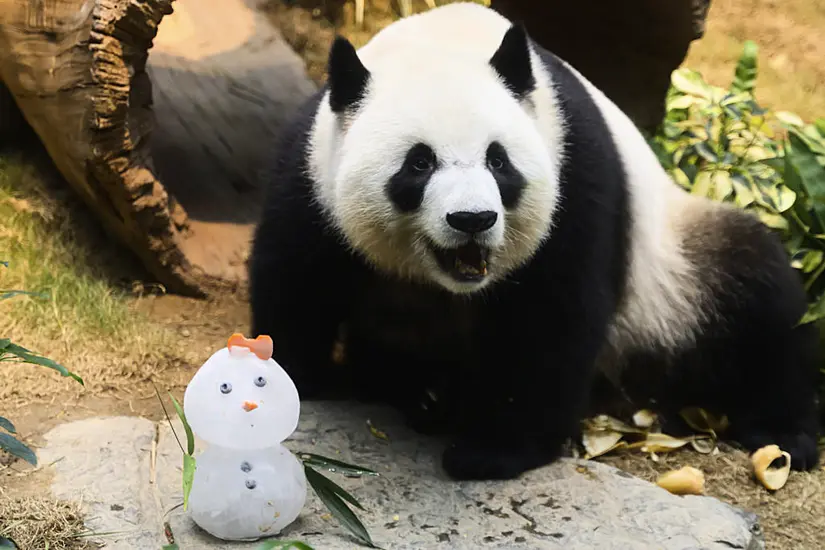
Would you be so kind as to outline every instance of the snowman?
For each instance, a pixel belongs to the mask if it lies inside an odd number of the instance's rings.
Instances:
[[[300,405],[296,387],[288,375],[272,358],[272,340],[265,335],[252,340],[235,333],[228,341],[227,346],[213,354],[194,375],[184,394],[184,412],[194,434],[209,445],[198,457],[189,499],[192,520],[211,535],[226,540],[252,540],[275,535],[296,519],[304,505],[307,492],[305,473],[302,464],[282,443],[297,427]]]

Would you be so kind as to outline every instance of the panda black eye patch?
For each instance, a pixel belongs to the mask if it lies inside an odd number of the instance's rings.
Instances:
[[[492,141],[488,147],[486,153],[486,165],[488,169],[494,177],[499,188],[503,206],[508,209],[513,208],[518,204],[522,191],[526,185],[526,180],[511,162],[504,146],[499,141]]]
[[[430,178],[437,168],[437,159],[434,151],[424,143],[417,143],[409,149],[400,168],[390,179],[387,186],[387,193],[392,203],[402,212],[411,212],[419,208],[423,200],[424,190]]]

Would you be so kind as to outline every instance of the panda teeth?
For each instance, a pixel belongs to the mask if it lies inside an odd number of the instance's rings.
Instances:
[[[468,275],[486,275],[487,269],[486,261],[482,259],[478,265],[473,265],[463,262],[460,258],[456,258],[454,268],[460,273]]]
[[[461,247],[456,251],[456,255],[454,261],[454,269],[459,273],[463,275],[473,276],[486,275],[487,271],[487,264],[484,251],[476,245],[472,244]]]

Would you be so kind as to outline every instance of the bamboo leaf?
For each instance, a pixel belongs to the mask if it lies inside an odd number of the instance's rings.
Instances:
[[[169,393],[171,399],[174,407],[183,425],[186,434],[187,444],[187,452],[189,455],[193,455],[195,448],[194,434],[185,416],[184,410],[173,395]]]
[[[310,453],[300,453],[299,458],[306,464],[321,467],[331,472],[338,473],[349,476],[359,477],[363,475],[380,476],[377,472],[366,468],[349,464],[344,462],[319,455]]]
[[[0,432],[0,449],[1,449],[29,463],[33,466],[37,466],[37,459],[35,453],[26,445],[9,434]]]
[[[27,291],[19,290],[0,290],[0,300],[3,300],[22,295],[35,296],[33,297],[45,298],[49,296],[44,293],[39,293]]]
[[[287,550],[293,548],[300,550],[315,550],[307,544],[300,541],[290,541],[268,540],[259,545],[255,550]]]
[[[196,466],[196,459],[190,454],[183,454],[183,477],[182,481],[183,487],[183,507],[185,512],[188,507],[189,494],[190,494],[192,488]]]
[[[359,508],[364,509],[354,498],[332,481],[305,464],[306,477],[315,492],[336,519],[361,542],[371,548],[378,548],[373,542],[368,532],[362,523],[344,501],[346,500]]]
[[[328,489],[359,509],[364,510],[363,506],[351,495],[347,491],[331,480],[309,467],[305,463],[305,470],[311,470],[313,478],[315,479],[315,483],[313,483],[313,488],[316,484]],[[309,479],[309,474],[307,471],[308,481]]]
[[[1,416],[0,417],[0,427],[12,434],[16,433],[15,427],[11,421]]]
[[[85,385],[81,377],[52,360],[33,353],[29,350],[16,344],[7,341],[1,348],[3,352],[11,354],[17,357],[24,362],[53,369],[65,377],[71,377],[82,385]]]

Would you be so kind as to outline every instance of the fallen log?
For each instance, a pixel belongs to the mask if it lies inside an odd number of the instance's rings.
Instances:
[[[55,0],[48,2],[0,0],[0,80],[8,88],[29,125],[33,128],[64,177],[102,221],[105,228],[134,251],[153,276],[171,292],[201,296],[240,285],[245,279],[245,257],[251,232],[258,215],[261,194],[255,183],[257,167],[279,126],[291,109],[315,88],[305,77],[300,59],[284,44],[277,32],[249,1],[239,0],[178,0],[172,10],[172,0]]]

